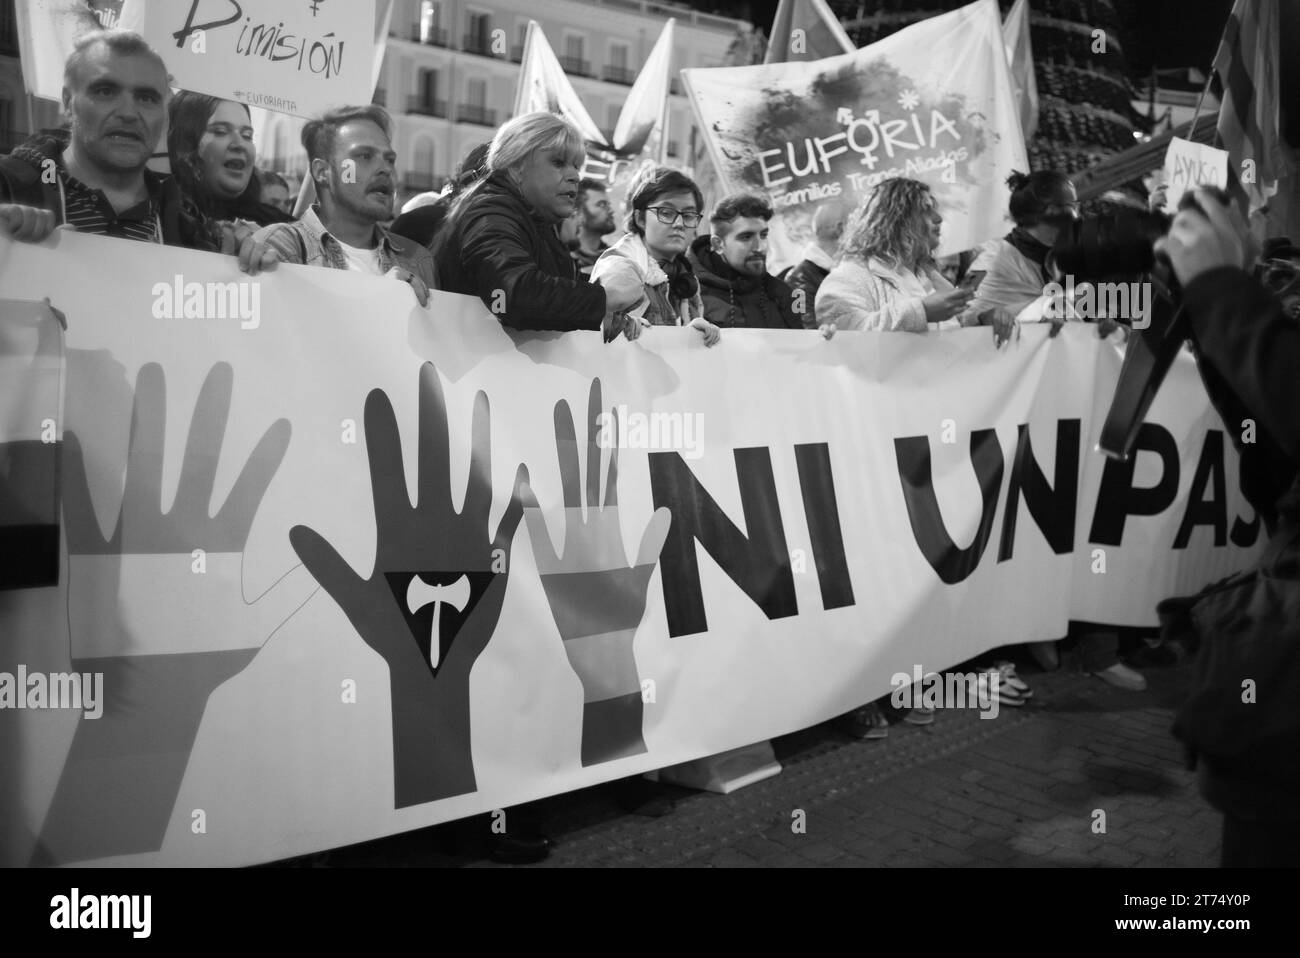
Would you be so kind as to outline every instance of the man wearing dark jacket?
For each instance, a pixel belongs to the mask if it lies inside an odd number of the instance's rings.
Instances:
[[[814,306],[816,294],[822,282],[834,266],[838,246],[850,209],[842,200],[832,199],[819,205],[812,217],[814,237],[803,252],[803,258],[784,278],[794,292],[795,311],[801,315],[804,329],[818,329]]]
[[[711,235],[697,238],[691,245],[688,259],[699,281],[705,317],[718,327],[782,328],[803,329],[803,323],[794,308],[792,291],[790,286],[765,271],[770,218],[774,215],[771,205],[761,196],[741,193],[720,200],[710,217]]]
[[[158,145],[165,120],[169,91],[166,65],[139,35],[125,31],[104,31],[86,35],[76,45],[66,64],[62,107],[71,120],[71,131],[43,131],[0,159],[0,227],[19,240],[40,241],[59,225],[67,224],[80,231],[150,242],[186,245],[187,226],[193,226],[181,212],[181,196],[174,182],[147,169],[146,163]]]
[[[1245,270],[1250,242],[1243,220],[1204,189],[1195,194],[1203,211],[1182,210],[1159,247],[1168,255],[1181,284],[1202,379],[1241,457],[1241,488],[1263,520],[1270,539],[1256,576],[1228,589],[1211,590],[1190,609],[1207,661],[1197,672],[1193,697],[1180,713],[1174,731],[1198,753],[1202,790],[1208,801],[1224,813],[1223,866],[1300,866],[1300,808],[1295,801],[1300,782],[1300,707],[1293,691],[1300,686],[1300,491],[1300,391],[1296,387],[1300,358],[1300,324],[1273,294]],[[1258,695],[1242,692],[1247,679]]]

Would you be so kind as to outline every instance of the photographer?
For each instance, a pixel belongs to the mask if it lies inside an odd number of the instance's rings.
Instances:
[[[1256,569],[1207,588],[1194,599],[1161,603],[1165,624],[1194,632],[1202,644],[1191,696],[1177,718],[1174,731],[1198,757],[1203,795],[1224,814],[1223,866],[1300,866],[1300,808],[1294,799],[1300,782],[1300,389],[1300,324],[1286,313],[1280,300],[1245,270],[1254,259],[1251,239],[1241,216],[1203,189],[1195,194],[1203,213],[1190,209],[1180,212],[1156,250],[1167,255],[1184,290],[1183,298],[1204,384],[1241,456],[1241,488],[1264,521],[1270,540]]]

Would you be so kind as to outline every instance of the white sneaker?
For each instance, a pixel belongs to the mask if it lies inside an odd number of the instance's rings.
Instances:
[[[1113,686],[1124,690],[1137,692],[1144,691],[1147,687],[1147,681],[1142,674],[1120,662],[1116,663],[1105,669],[1094,671],[1092,674]]]

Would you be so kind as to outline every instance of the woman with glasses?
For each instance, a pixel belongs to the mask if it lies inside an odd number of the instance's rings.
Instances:
[[[590,279],[620,288],[634,284],[643,288],[642,300],[628,311],[629,316],[643,325],[690,326],[702,334],[705,345],[712,346],[720,340],[720,329],[704,317],[699,283],[685,255],[701,217],[702,195],[697,185],[683,173],[666,167],[652,167],[643,172],[629,188],[627,234],[600,256],[592,270]]]

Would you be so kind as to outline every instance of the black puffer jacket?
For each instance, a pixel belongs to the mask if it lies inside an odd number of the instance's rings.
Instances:
[[[604,289],[579,279],[573,259],[560,241],[554,225],[535,216],[505,174],[498,172],[463,196],[463,208],[454,211],[436,240],[435,265],[442,290],[478,296],[503,324],[521,330],[599,330],[607,307]]]
[[[700,283],[706,319],[720,327],[781,328],[803,329],[803,324],[793,308],[793,292],[787,284],[767,273],[757,277],[743,275],[733,269],[719,256],[710,249],[710,236],[704,235],[692,241],[688,259]]]

